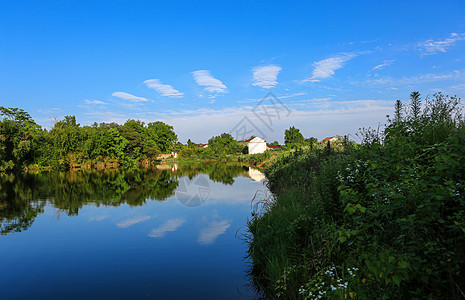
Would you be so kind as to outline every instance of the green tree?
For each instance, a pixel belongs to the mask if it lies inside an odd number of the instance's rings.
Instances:
[[[153,140],[158,148],[163,152],[168,151],[169,147],[175,143],[178,139],[173,127],[167,124],[160,121],[156,121],[158,122],[153,122],[148,124],[148,134],[151,140]]]
[[[42,131],[40,126],[34,122],[30,115],[22,109],[14,108],[6,108],[0,106],[0,115],[4,118],[0,123],[0,171],[12,170],[15,166],[20,167],[24,164],[32,162],[39,146],[38,141]]]
[[[233,154],[238,152],[242,150],[242,146],[236,141],[234,139],[229,133],[224,133],[219,136],[212,137],[208,142],[209,147],[206,150],[210,152],[213,156],[221,157],[229,154]]]
[[[286,147],[287,146],[294,147],[298,145],[300,145],[304,142],[304,138],[299,129],[298,129],[293,126],[286,130],[285,129],[285,134],[284,139]]]

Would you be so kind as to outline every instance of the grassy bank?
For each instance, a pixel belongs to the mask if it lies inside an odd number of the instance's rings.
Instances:
[[[249,223],[250,238],[249,254],[253,262],[251,273],[255,284],[268,298],[299,299],[398,299],[402,298],[463,299],[465,290],[465,148],[465,127],[456,99],[437,95],[422,105],[416,97],[404,109],[399,102],[394,119],[381,132],[363,131],[361,145],[347,145],[338,151],[329,148],[313,151],[297,151],[283,156],[266,169],[269,188],[276,197],[262,203],[262,209],[255,212],[255,216]]]

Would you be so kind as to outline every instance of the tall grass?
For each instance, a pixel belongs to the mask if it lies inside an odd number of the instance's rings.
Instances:
[[[331,299],[355,298],[360,299],[437,298],[462,299],[465,294],[465,173],[465,127],[457,98],[436,94],[422,105],[419,93],[412,93],[409,106],[397,102],[395,117],[382,131],[365,131],[362,145],[356,146],[349,143],[342,149],[299,150],[282,156],[266,170],[269,188],[275,195],[269,202],[262,202],[262,210],[249,221],[249,255],[253,262],[251,271],[255,285],[270,299],[312,299],[320,297]]]

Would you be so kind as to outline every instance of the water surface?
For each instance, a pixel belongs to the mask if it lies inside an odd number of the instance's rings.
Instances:
[[[248,283],[246,276],[248,263],[245,259],[247,245],[236,236],[244,233],[246,220],[250,215],[250,202],[257,191],[264,191],[262,175],[245,167],[216,164],[180,167],[176,166],[162,166],[159,171],[105,172],[87,171],[30,175],[9,175],[0,177],[0,220],[1,224],[0,249],[0,299],[210,299],[249,299],[255,296],[247,287]]]

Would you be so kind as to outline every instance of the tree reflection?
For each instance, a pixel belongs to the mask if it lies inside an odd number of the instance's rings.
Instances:
[[[49,204],[70,216],[78,215],[80,209],[85,205],[106,206],[118,206],[122,204],[127,204],[131,206],[142,206],[149,200],[163,201],[174,195],[175,191],[179,184],[178,178],[187,176],[191,179],[200,174],[207,174],[212,181],[230,185],[234,183],[234,178],[238,176],[247,176],[248,168],[234,164],[218,163],[212,164],[203,163],[170,168],[149,170],[111,171],[84,170],[72,172],[58,172],[34,174],[16,174],[0,175],[0,231],[2,235],[29,229],[38,215],[44,212],[45,205]]]

